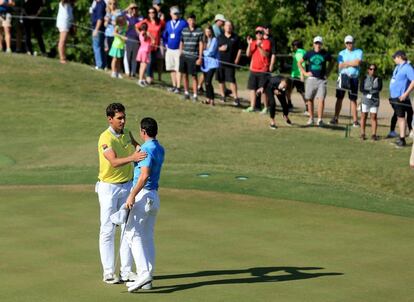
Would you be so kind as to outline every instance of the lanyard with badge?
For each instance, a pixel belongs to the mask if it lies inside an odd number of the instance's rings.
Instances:
[[[400,71],[406,63],[406,62],[402,64],[396,66],[395,70],[394,70],[392,78],[390,82],[392,84],[394,84],[396,80],[396,77]]]
[[[176,21],[175,24],[172,20],[171,23],[172,33],[170,33],[170,39],[175,39],[175,31],[178,26],[180,22],[180,20]]]

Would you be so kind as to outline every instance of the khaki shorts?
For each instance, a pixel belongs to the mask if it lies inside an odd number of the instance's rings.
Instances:
[[[167,49],[166,52],[165,56],[165,60],[166,70],[169,71],[174,71],[178,72],[179,71],[180,59],[180,50],[178,49],[175,50],[171,49]]]
[[[11,27],[11,25],[12,17],[10,13],[5,13],[7,14],[0,14],[0,27]]]
[[[308,100],[313,100],[315,99],[324,100],[326,96],[327,91],[326,88],[327,81],[325,79],[321,79],[313,77],[310,77],[306,79],[305,86],[305,99]]]

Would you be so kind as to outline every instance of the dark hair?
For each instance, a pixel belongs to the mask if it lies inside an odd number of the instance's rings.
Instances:
[[[292,43],[292,47],[302,48],[303,47],[302,42],[303,41],[298,40],[294,40]]]
[[[141,120],[140,126],[142,130],[145,130],[148,136],[153,138],[156,137],[156,136],[158,132],[158,127],[157,123],[154,119],[150,117],[146,117]]]
[[[143,31],[141,30],[143,30],[147,31],[145,30],[148,30],[148,26],[147,23],[145,23],[141,24],[141,26],[139,28],[139,30]]]
[[[124,15],[120,15],[116,17],[115,21],[116,25],[119,25],[121,21],[121,20],[125,20],[126,22],[126,19]]]
[[[374,71],[376,71],[378,67],[377,66],[375,63],[371,63],[373,64],[368,64],[368,69],[371,69],[369,68],[374,67]]]
[[[158,12],[156,8],[153,6],[151,6],[148,10],[148,11],[150,10],[154,10],[155,12],[154,19],[157,25],[161,24],[160,23],[160,20],[158,16]],[[150,20],[149,14],[148,12],[147,17],[147,18],[145,19]]]
[[[202,39],[205,47],[206,45],[207,47],[208,42],[208,38],[205,33],[204,31]],[[207,25],[209,26],[206,26],[204,30],[207,29],[209,29],[212,33],[212,38],[214,37],[214,33],[213,29],[211,25]]]
[[[192,19],[196,20],[196,18],[195,14],[191,14],[189,15],[188,15],[187,19]]]
[[[117,112],[121,112],[124,113],[125,111],[125,107],[120,103],[113,103],[109,105],[108,106],[106,109],[106,113],[107,117],[111,117],[113,118]]]

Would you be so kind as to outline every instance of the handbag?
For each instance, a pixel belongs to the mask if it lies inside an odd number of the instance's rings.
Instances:
[[[350,77],[346,74],[340,74],[338,77],[337,83],[337,87],[343,89],[350,90],[351,88],[351,83]]]

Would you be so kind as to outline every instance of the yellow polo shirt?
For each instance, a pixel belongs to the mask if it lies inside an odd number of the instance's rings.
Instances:
[[[126,157],[132,154],[136,150],[132,144],[128,129],[124,128],[123,134],[117,135],[116,134],[113,129],[109,127],[100,135],[98,143],[99,165],[99,180],[104,182],[111,183],[120,183],[130,181],[133,177],[133,163],[126,164],[117,168],[112,167],[110,163],[104,156],[104,152],[105,152],[111,149],[115,152],[117,157],[120,158]]]

